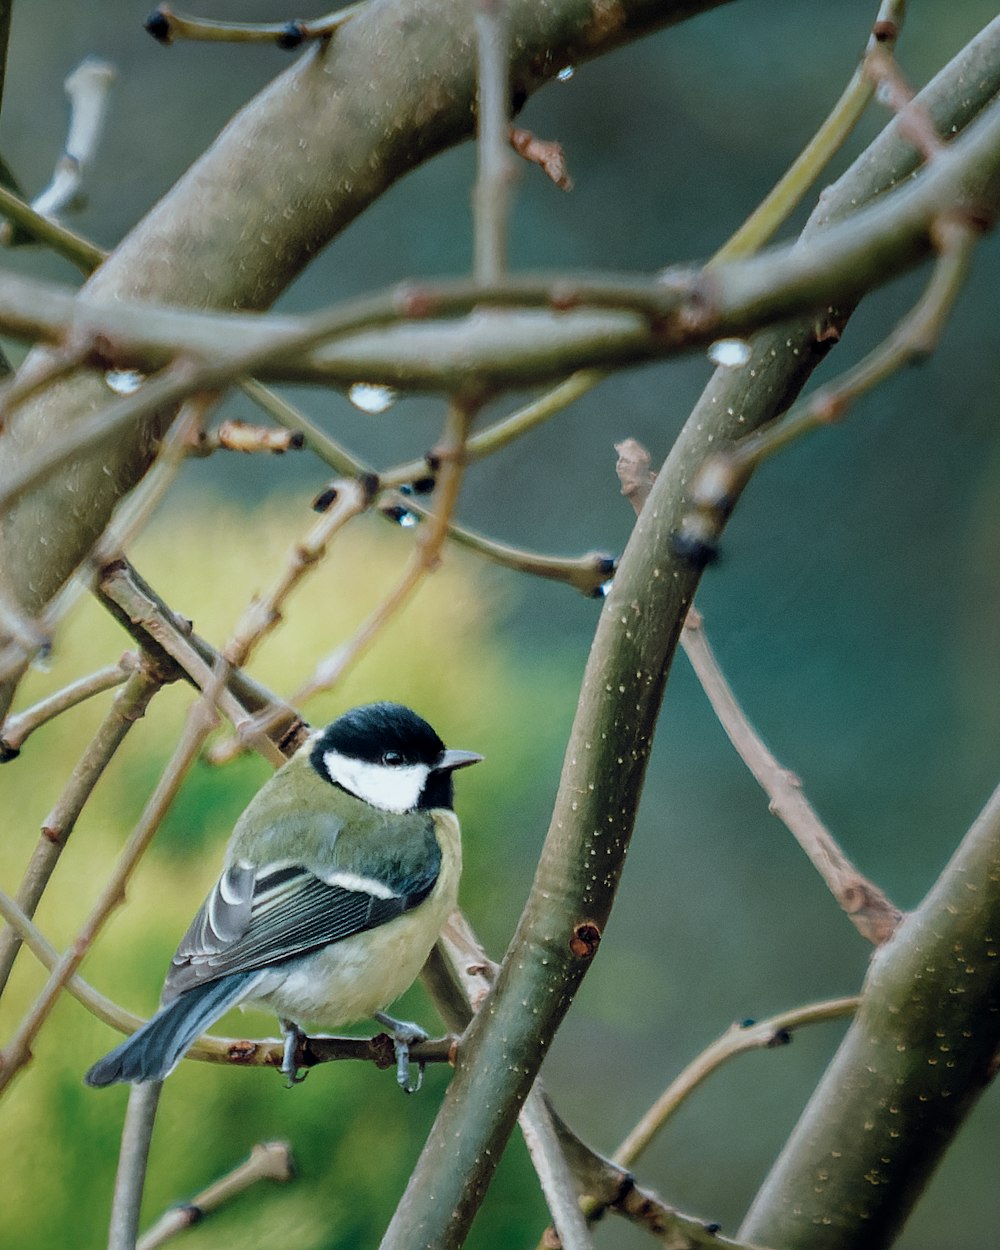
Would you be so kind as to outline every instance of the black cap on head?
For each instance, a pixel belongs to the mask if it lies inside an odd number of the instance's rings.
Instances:
[[[483,757],[471,752],[446,749],[444,743],[429,724],[409,708],[393,702],[381,702],[352,709],[330,724],[320,735],[311,751],[311,763],[320,774],[341,785],[341,779],[330,775],[328,760],[330,753],[369,765],[389,769],[422,766],[427,774],[421,792],[410,801],[418,808],[451,807],[453,803],[452,771],[478,761]],[[368,799],[381,806],[375,792],[371,791]]]
[[[445,748],[441,739],[428,723],[406,706],[391,702],[380,702],[351,709],[330,724],[323,732],[314,749],[319,755],[332,749],[347,757],[373,763],[423,763],[433,767],[440,758]]]

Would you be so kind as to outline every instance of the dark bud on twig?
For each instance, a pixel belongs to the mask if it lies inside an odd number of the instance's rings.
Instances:
[[[154,39],[167,46],[171,41],[171,31],[169,18],[162,8],[156,8],[147,18],[144,23],[144,28]]]
[[[671,546],[675,555],[691,567],[700,570],[717,561],[719,557],[717,538],[717,529],[702,513],[690,512],[683,518],[680,528],[671,535]]]
[[[377,474],[373,473],[364,473],[357,479],[359,485],[364,493],[364,497],[366,505],[370,503],[378,493],[381,488],[380,480]]]
[[[776,1048],[790,1044],[792,1040],[792,1035],[788,1029],[782,1028],[774,1033],[767,1041],[767,1048]]]
[[[618,562],[616,558],[609,555],[598,554],[593,557],[595,571],[603,580],[590,591],[588,597],[599,599],[605,599],[611,591],[614,575],[617,569]]]
[[[312,503],[313,510],[320,513],[327,511],[337,499],[338,493],[337,488],[331,485],[327,487],[316,496]]]
[[[276,38],[276,43],[279,48],[286,50],[295,50],[307,37],[307,31],[305,25],[300,21],[294,20],[288,22],[281,33]]]
[[[403,528],[411,528],[417,525],[422,518],[418,515],[400,504],[390,504],[380,509],[383,515]]]
[[[402,485],[399,489],[401,494],[406,495],[418,496],[429,494],[435,489],[436,483],[436,479],[431,476],[426,476],[414,480],[412,483]]]

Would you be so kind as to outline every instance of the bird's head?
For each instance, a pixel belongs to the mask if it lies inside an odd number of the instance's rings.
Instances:
[[[382,702],[351,709],[327,726],[315,740],[310,753],[311,764],[323,779],[382,811],[402,813],[418,809],[449,808],[453,805],[453,771],[481,761],[483,757],[475,752],[448,749],[430,725],[409,708],[396,703]]]

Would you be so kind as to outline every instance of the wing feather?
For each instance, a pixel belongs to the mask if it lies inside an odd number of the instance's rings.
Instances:
[[[432,855],[419,873],[393,883],[395,888],[380,880],[366,878],[352,872],[332,873],[326,881],[302,864],[283,863],[256,870],[242,863],[227,868],[181,941],[165,983],[163,997],[165,1003],[186,990],[224,976],[267,968],[388,922],[421,903],[433,889],[440,867],[440,854]]]

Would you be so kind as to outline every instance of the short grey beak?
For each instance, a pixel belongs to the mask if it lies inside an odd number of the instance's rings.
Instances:
[[[474,752],[455,749],[446,749],[439,757],[434,767],[434,772],[450,772],[483,761],[484,757]]]

